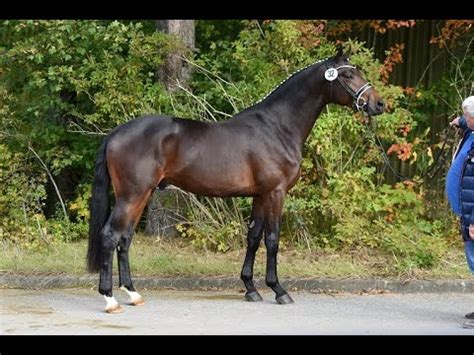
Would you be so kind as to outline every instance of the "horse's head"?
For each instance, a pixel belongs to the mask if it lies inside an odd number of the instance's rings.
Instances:
[[[371,85],[364,79],[362,74],[356,66],[352,65],[349,61],[349,54],[343,54],[342,48],[340,47],[335,57],[326,62],[324,75],[327,83],[329,101],[345,106],[351,107],[356,111],[365,111],[370,117],[384,113],[384,103],[381,97]]]

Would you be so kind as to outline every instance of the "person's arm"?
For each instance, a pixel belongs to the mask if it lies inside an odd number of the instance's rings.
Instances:
[[[466,119],[462,114],[462,116],[454,118],[450,123],[451,126],[455,126],[460,128],[464,130],[465,130],[468,128],[466,120]]]

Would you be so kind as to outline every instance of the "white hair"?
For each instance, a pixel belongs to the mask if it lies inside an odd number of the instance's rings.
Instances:
[[[466,112],[472,117],[474,118],[474,96],[469,96],[463,101],[462,105],[462,109]]]

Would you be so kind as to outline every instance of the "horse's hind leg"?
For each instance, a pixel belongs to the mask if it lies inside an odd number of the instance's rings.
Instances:
[[[144,301],[142,297],[135,289],[132,282],[129,263],[129,248],[131,244],[134,230],[139,220],[149,198],[150,194],[149,192],[142,200],[134,206],[133,223],[127,233],[121,237],[117,250],[119,273],[119,282],[120,288],[128,294],[130,298],[129,305],[135,305],[133,306],[143,305]]]
[[[130,272],[129,261],[128,253],[131,242],[133,231],[123,237],[122,237],[117,248],[118,263],[119,271],[119,282],[120,288],[128,294],[130,298],[129,305],[143,305],[144,301],[142,297],[135,289],[133,285]]]
[[[118,303],[113,295],[112,290],[113,283],[112,276],[113,257],[114,251],[118,244],[121,236],[119,231],[117,228],[117,220],[120,213],[118,208],[116,207],[111,214],[101,233],[100,256],[100,270],[99,293],[104,296],[107,303],[105,309],[106,313],[118,313],[122,312],[122,308]]]
[[[247,239],[247,250],[244,263],[241,274],[241,278],[244,283],[247,290],[245,296],[245,300],[253,302],[262,300],[262,298],[254,286],[253,277],[253,272],[255,256],[261,241],[264,224],[264,218],[262,202],[259,197],[254,197],[253,204]]]
[[[119,286],[121,289],[125,289],[129,291],[135,291],[131,278],[130,273],[128,254],[129,248],[131,244],[133,233],[133,231],[129,231],[126,235],[122,236],[117,247],[117,257],[119,273]]]
[[[116,247],[118,251],[118,255],[120,276],[120,284],[124,286],[131,293],[132,301],[138,304],[143,302],[140,295],[134,291],[130,276],[128,261],[128,251],[131,241],[131,235],[139,217],[147,199],[145,195],[139,198],[131,200],[118,199],[109,219],[103,229],[100,248],[101,252],[101,265],[100,272],[99,293],[105,297],[107,304],[105,310],[108,313],[120,313],[122,309],[114,297],[112,291],[113,282],[112,277],[113,256]],[[124,247],[124,251],[122,253],[122,247]],[[136,213],[139,209],[140,213]]]

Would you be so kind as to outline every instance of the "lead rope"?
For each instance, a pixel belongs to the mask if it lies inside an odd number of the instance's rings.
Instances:
[[[442,167],[442,164],[438,164],[440,161],[443,162],[446,160],[446,154],[444,154],[446,145],[450,138],[452,134],[448,127],[443,130],[445,136],[443,140],[443,143],[436,157],[433,162],[424,173],[420,176],[422,179],[426,177],[430,179],[434,178]],[[382,143],[376,134],[372,129],[372,126],[368,130],[371,134],[374,139],[377,147],[380,151],[386,166],[387,166],[398,179],[411,181],[412,179],[398,173],[394,167],[390,163],[390,159],[386,153]],[[436,165],[437,169],[432,172]],[[452,131],[455,135],[456,131]],[[440,158],[444,155],[443,159]]]

